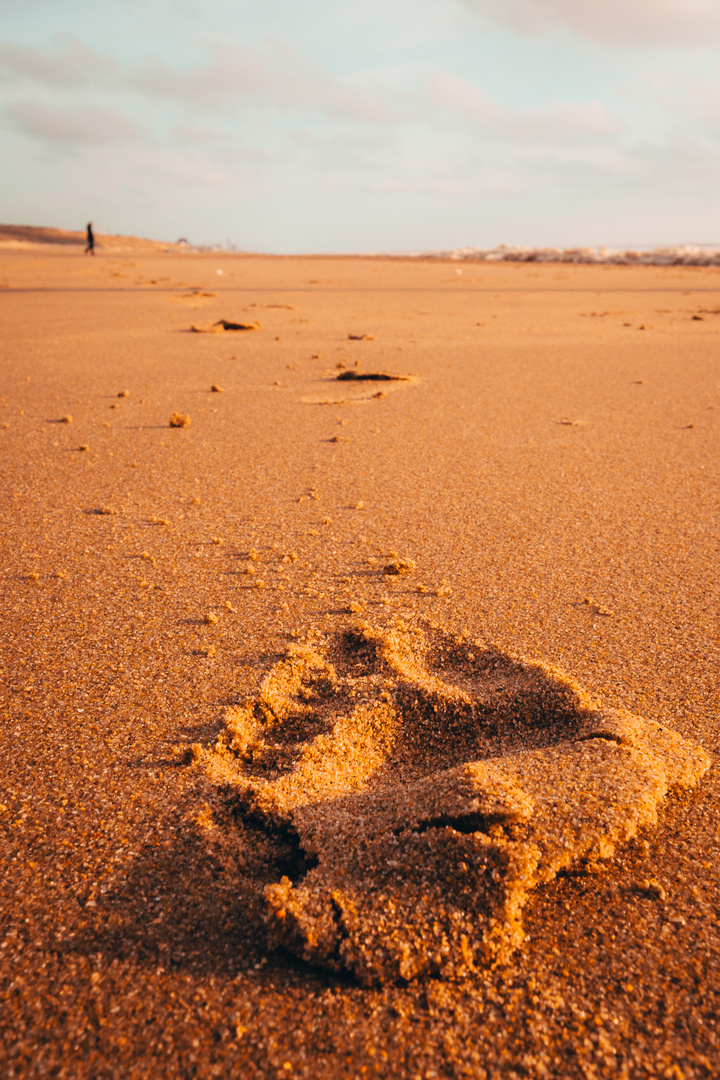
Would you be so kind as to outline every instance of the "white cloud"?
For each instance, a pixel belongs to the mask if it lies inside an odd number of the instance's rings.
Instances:
[[[459,0],[463,5],[472,12],[508,26],[524,34],[534,35],[561,28],[591,40],[618,45],[684,45],[714,46],[720,42],[720,3],[716,0]]]
[[[274,42],[266,52],[239,46],[212,43],[207,46],[208,61],[193,69],[174,68],[162,60],[147,61],[129,80],[129,85],[145,94],[176,102],[190,109],[221,109],[236,105],[238,99],[244,99],[256,108],[261,105],[285,112],[311,111],[331,118],[373,124],[387,124],[397,120],[397,115],[380,92],[350,86],[325,69],[282,42]]]
[[[622,130],[621,121],[596,101],[585,105],[557,102],[545,107],[530,107],[512,109],[499,103],[485,94],[480,88],[448,72],[443,72],[434,77],[427,86],[426,97],[430,105],[452,114],[472,127],[484,129],[501,141],[536,143],[562,143],[595,142],[614,137]]]
[[[401,181],[390,177],[387,177],[381,180],[371,182],[369,188],[374,191],[383,192],[394,194],[406,194],[417,189],[417,186],[405,181]]]
[[[119,110],[110,108],[89,106],[59,107],[29,102],[19,102],[4,107],[2,114],[6,124],[25,134],[49,142],[74,146],[107,143],[137,139],[143,135],[142,127]]]
[[[693,80],[685,85],[681,93],[676,93],[673,98],[670,94],[665,95],[666,107],[682,117],[686,123],[716,141],[720,136],[720,75],[715,75],[708,78]]]
[[[363,171],[374,166],[377,162],[398,149],[398,139],[393,133],[383,129],[378,133],[361,134],[345,132],[337,132],[321,135],[306,129],[298,129],[289,133],[289,142],[305,153],[306,160],[321,169],[331,171],[352,169],[358,171]]]
[[[54,45],[50,48],[32,48],[12,42],[0,43],[0,71],[6,80],[21,77],[52,86],[78,87],[93,82],[107,75],[116,65],[108,58],[99,56],[79,39],[70,34],[57,34],[54,39]]]
[[[394,123],[400,118],[390,102],[390,93],[379,86],[362,86],[355,80],[344,80],[281,41],[274,41],[264,50],[212,41],[203,45],[207,58],[194,66],[174,66],[162,58],[149,57],[137,64],[121,64],[96,52],[72,35],[57,35],[51,48],[35,48],[12,42],[0,43],[0,78],[4,83],[17,86],[25,80],[57,89],[74,89],[93,86],[122,93],[128,91],[178,105],[191,112],[221,112],[233,109],[243,102],[255,110],[262,108],[288,113],[311,112],[333,119],[376,125]]]

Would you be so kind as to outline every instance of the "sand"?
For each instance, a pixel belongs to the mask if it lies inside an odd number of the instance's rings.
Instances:
[[[9,1077],[713,1077],[720,1071],[718,880],[718,462],[720,275],[717,268],[525,265],[402,260],[269,258],[145,250],[83,258],[80,250],[33,245],[0,253],[3,334],[0,415],[4,539],[1,1028],[3,1073]],[[220,321],[259,326],[251,332],[189,333]],[[404,379],[343,378],[345,370]]]
[[[220,815],[204,823],[232,841],[239,827],[241,852],[244,825],[259,826],[272,841],[280,833],[301,858],[281,880],[265,887],[269,943],[331,970],[351,972],[362,985],[407,982],[428,974],[455,981],[508,961],[524,939],[520,918],[530,890],[571,868],[584,869],[613,854],[619,844],[637,836],[640,827],[657,823],[657,807],[671,789],[694,787],[711,766],[708,754],[657,724],[621,711],[604,709],[562,672],[509,655],[483,641],[397,620],[384,630],[362,622],[328,639],[294,645],[266,677],[255,700],[227,710],[224,729],[213,748],[192,747],[211,779],[230,791]]]

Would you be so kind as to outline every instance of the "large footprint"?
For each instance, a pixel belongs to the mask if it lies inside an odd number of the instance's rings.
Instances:
[[[657,723],[621,711],[600,709],[578,685],[557,670],[439,630],[396,623],[388,630],[365,625],[296,645],[266,676],[257,699],[228,710],[219,744],[200,755],[214,781],[235,787],[242,812],[268,829],[294,833],[305,855],[305,876],[293,883],[287,876],[265,888],[270,943],[333,970],[348,969],[365,985],[429,974],[458,978],[508,958],[523,940],[521,914],[530,890],[572,864],[600,860],[656,818],[656,807],[671,787],[695,785],[711,764],[705,752]]]

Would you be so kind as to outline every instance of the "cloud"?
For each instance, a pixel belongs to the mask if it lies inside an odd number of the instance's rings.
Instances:
[[[207,46],[208,62],[190,70],[173,67],[159,59],[146,62],[128,81],[131,86],[144,94],[172,101],[192,109],[209,109],[228,108],[244,97],[254,107],[261,105],[287,112],[312,111],[328,117],[371,124],[393,123],[399,118],[380,93],[348,85],[324,68],[312,62],[282,42],[274,42],[267,53],[248,48],[214,43]]]
[[[87,84],[107,75],[114,65],[108,58],[99,56],[79,39],[69,34],[57,34],[52,48],[37,49],[10,42],[0,43],[0,72],[7,78],[23,77],[51,86],[75,87]]]
[[[478,87],[446,71],[435,76],[427,85],[426,98],[430,105],[453,114],[471,127],[485,129],[501,141],[536,143],[561,143],[596,142],[616,136],[622,128],[621,122],[601,104],[594,102],[585,105],[557,102],[545,107],[530,107],[511,109],[490,98]]]
[[[143,133],[143,128],[119,110],[110,108],[89,106],[59,107],[28,102],[19,102],[5,107],[2,114],[7,124],[25,134],[47,141],[76,146],[109,143],[139,138]]]
[[[0,43],[0,78],[7,83],[25,79],[54,88],[104,87],[170,102],[192,112],[215,112],[232,110],[243,100],[254,109],[264,108],[286,113],[313,112],[329,118],[375,125],[392,124],[400,118],[390,103],[388,92],[376,86],[366,87],[345,81],[281,41],[274,41],[264,50],[215,42],[205,43],[206,58],[194,67],[175,66],[160,58],[148,58],[136,65],[120,64],[95,52],[75,36],[60,33],[50,48],[35,48],[12,42]]]
[[[397,149],[398,142],[393,133],[383,130],[379,133],[360,135],[343,132],[337,132],[327,135],[321,135],[306,129],[297,129],[289,133],[289,142],[303,152],[306,159],[322,170],[364,170],[373,167],[375,163]]]
[[[579,36],[595,41],[617,45],[685,45],[714,46],[720,43],[720,5],[717,0],[460,0],[464,7],[476,14],[506,25],[523,34],[534,35],[558,29],[567,29]]]
[[[662,94],[662,105],[670,112],[680,117],[683,123],[703,134],[709,139],[717,141],[720,136],[720,76],[716,74],[709,77],[687,81],[680,89],[674,87]]]

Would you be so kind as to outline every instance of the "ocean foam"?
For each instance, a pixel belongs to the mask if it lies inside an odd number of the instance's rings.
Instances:
[[[675,247],[662,247],[649,250],[627,249],[623,250],[606,247],[584,247],[570,248],[548,247],[527,247],[503,244],[494,248],[476,248],[471,246],[444,251],[426,253],[423,257],[430,259],[448,259],[456,261],[558,263],[672,266],[720,266],[720,248],[687,245]]]

